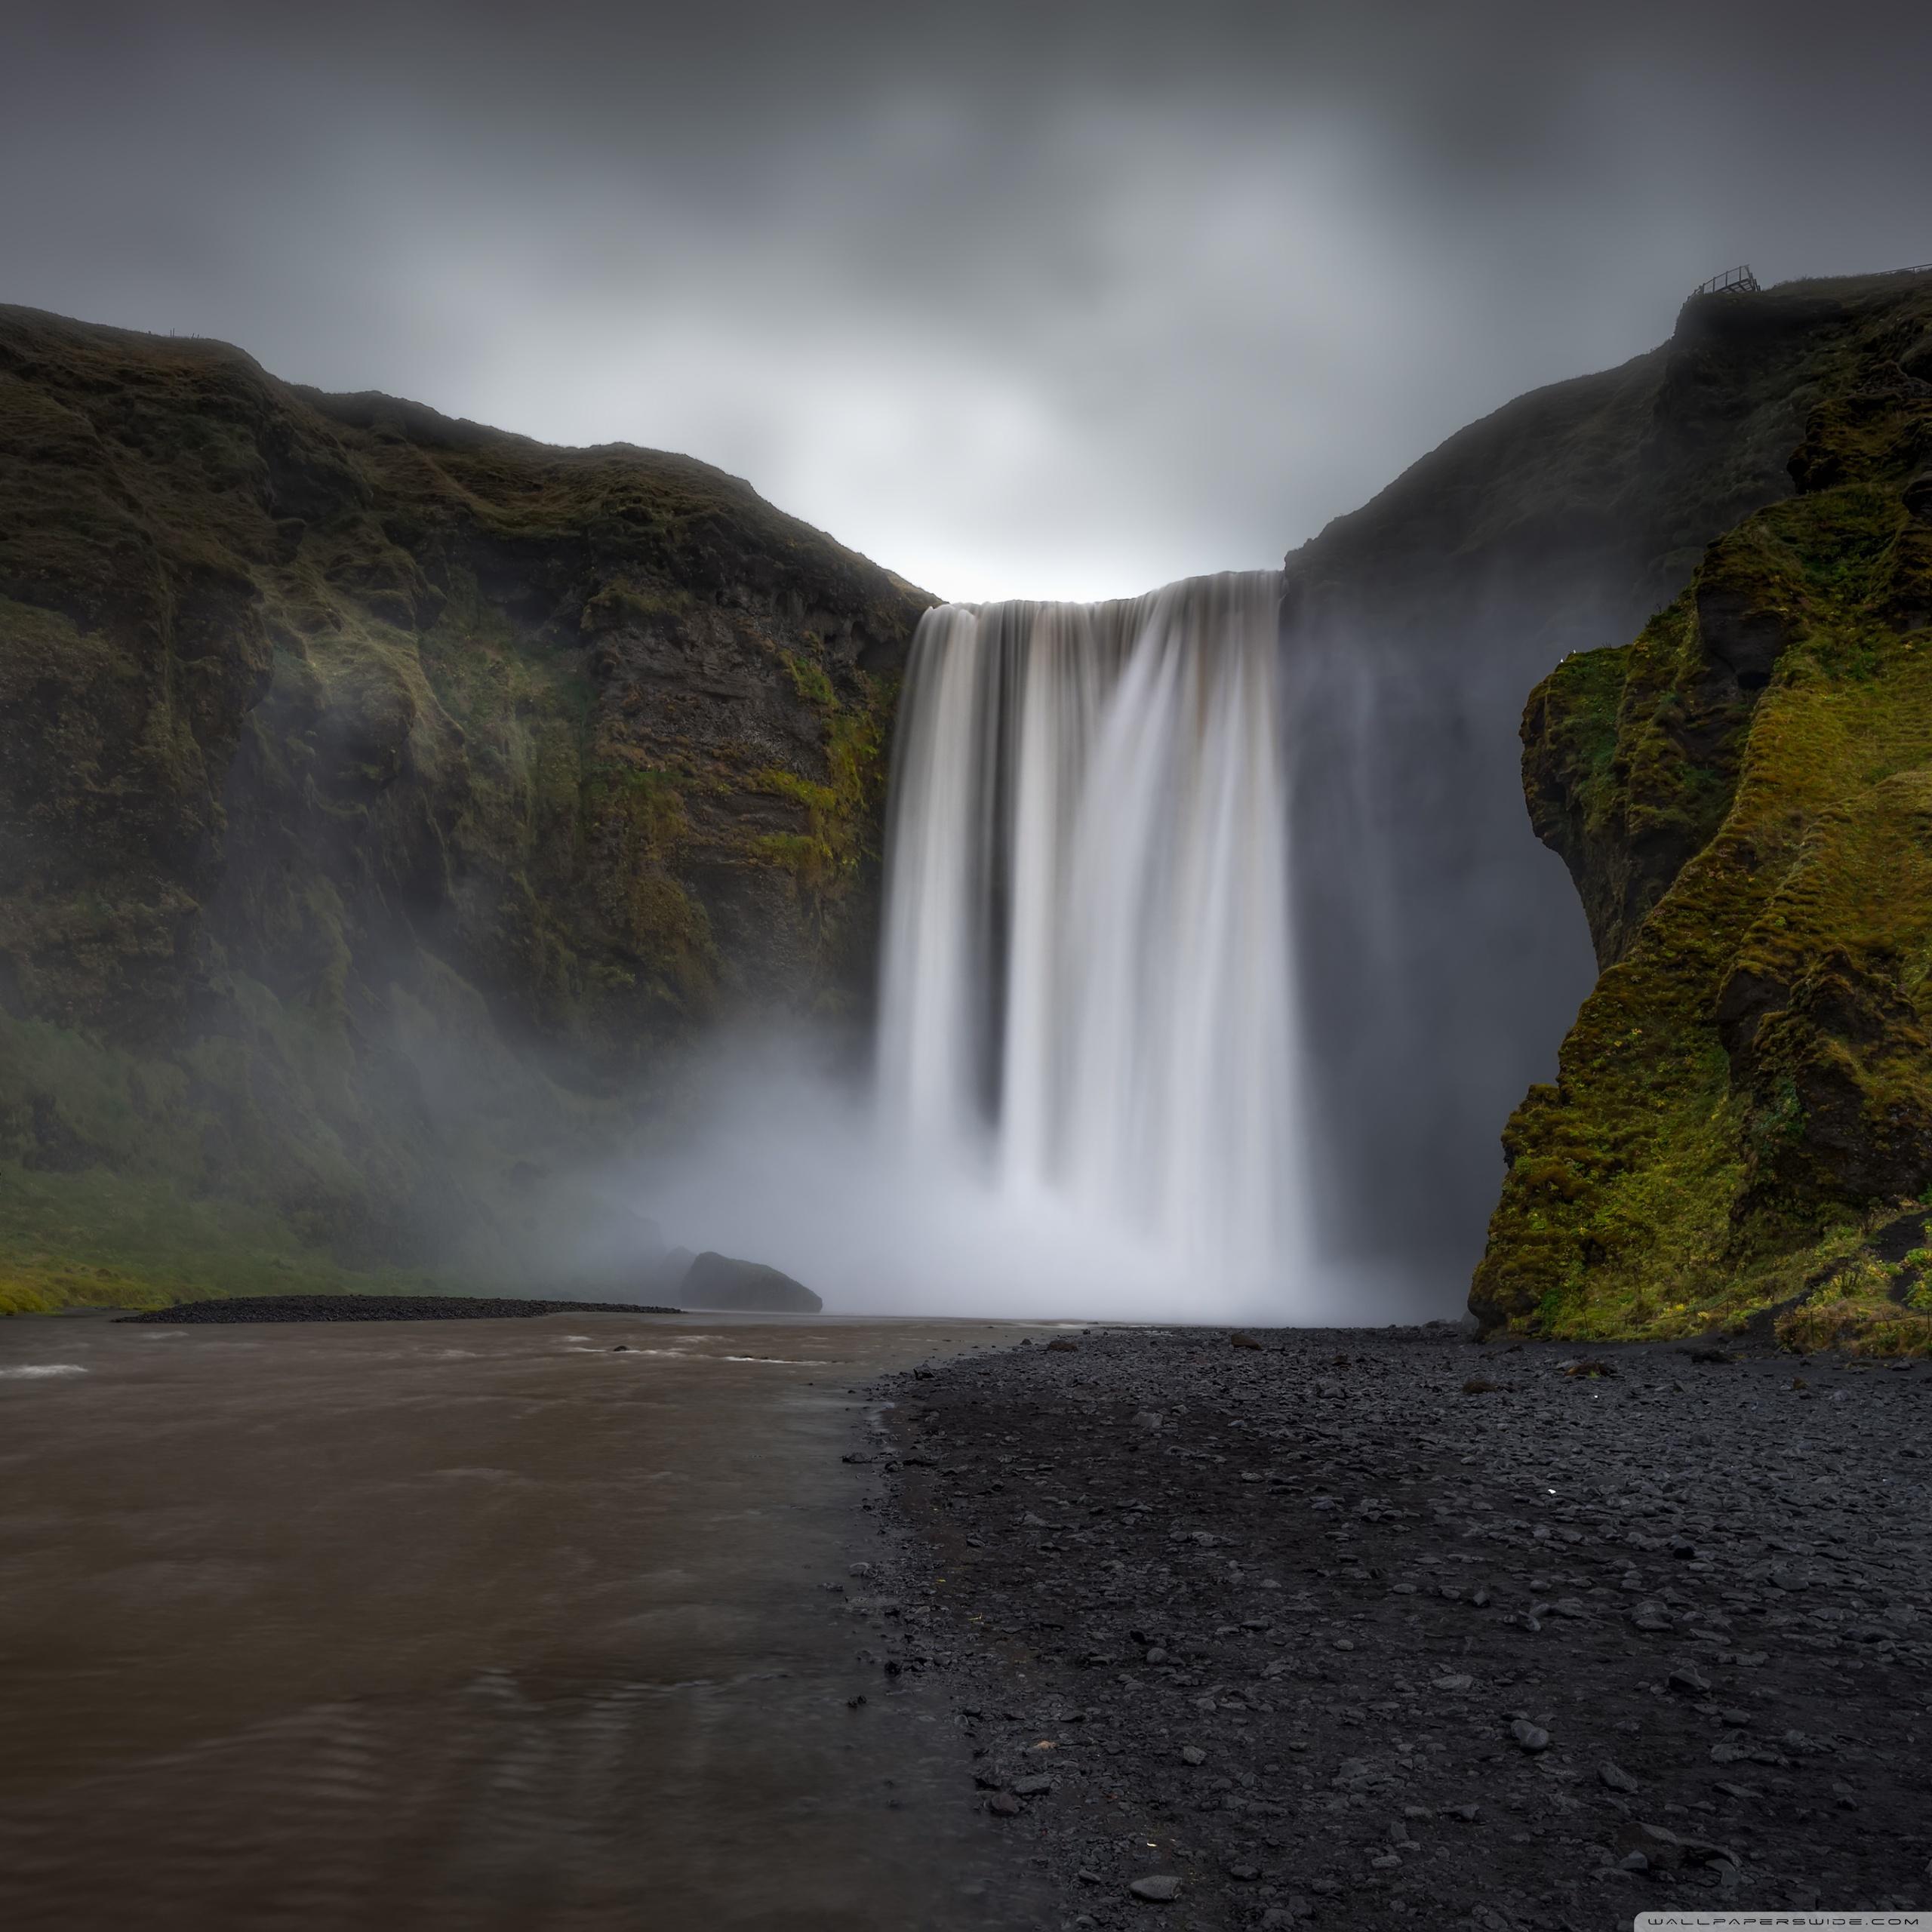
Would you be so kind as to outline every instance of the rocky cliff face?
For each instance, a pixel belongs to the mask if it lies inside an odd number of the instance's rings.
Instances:
[[[869,968],[885,734],[903,651],[927,598],[698,462],[627,448],[556,450],[378,395],[328,396],[282,384],[224,345],[144,337],[0,309],[0,1305],[151,1298],[180,1287],[311,1285],[346,1268],[517,1261],[523,1232],[624,1244],[560,1179],[652,1117],[676,1045],[715,1016],[863,1006]]]
[[[1497,1131],[1531,1081],[1544,1080],[1598,969],[1570,880],[1526,826],[1518,768],[1524,696],[1561,660],[1592,666],[1685,589],[1712,541],[1795,489],[1786,463],[1821,398],[1841,390],[1867,332],[1916,299],[1906,281],[1878,278],[1794,285],[1747,301],[1689,304],[1669,342],[1620,368],[1528,394],[1451,438],[1376,498],[1288,558],[1292,720],[1299,728],[1295,832],[1302,986],[1318,1049],[1311,1061],[1329,1248],[1433,1284],[1431,1314],[1466,1291],[1497,1196]],[[1666,875],[1709,832],[1690,805],[1682,821],[1653,816],[1580,878],[1600,941],[1640,916]],[[1546,830],[1562,820],[1537,804]]]
[[[1471,1301],[1486,1323],[1565,1334],[1671,1334],[1770,1320],[1800,1346],[1841,1336],[1876,1350],[1932,1346],[1925,1208],[1932,1201],[1932,276],[1845,289],[1787,469],[1795,494],[1740,521],[1706,549],[1692,583],[1628,644],[1571,656],[1535,690],[1523,723],[1525,785],[1537,831],[1568,865],[1587,912],[1602,974],[1563,1046],[1556,1082],[1533,1088],[1505,1136],[1509,1168]],[[1776,294],[1704,306],[1715,321],[1775,315]]]

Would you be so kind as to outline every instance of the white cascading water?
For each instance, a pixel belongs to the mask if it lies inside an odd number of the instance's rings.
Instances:
[[[1157,1254],[1192,1278],[1252,1294],[1284,1288],[1301,1243],[1304,1168],[1296,1101],[1284,780],[1277,697],[1278,574],[1258,571],[1189,580],[1139,598],[1104,603],[945,605],[926,614],[914,642],[903,703],[890,820],[879,1054],[881,1110],[907,1143],[973,1165],[1007,1198],[1054,1198]]]

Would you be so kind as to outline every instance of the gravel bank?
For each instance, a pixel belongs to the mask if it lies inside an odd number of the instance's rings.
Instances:
[[[1092,1331],[893,1378],[875,1448],[889,1480],[890,1552],[854,1603],[886,1636],[885,1671],[941,1670],[976,1754],[976,1803],[1004,1820],[1014,1859],[1055,1888],[1063,1925],[1235,1927],[1380,1924],[1599,1932],[1665,1906],[1932,1906],[1932,1525],[1924,1441],[1932,1414],[1932,1364],[1897,1369],[1818,1359],[1700,1360],[1686,1348],[1605,1347],[1582,1374],[1574,1348],[1477,1346],[1447,1328],[1230,1336],[1227,1331]]]
[[[165,1324],[281,1322],[317,1322],[517,1318],[569,1312],[675,1314],[678,1309],[638,1304],[480,1297],[347,1295],[294,1295],[208,1299],[116,1317],[120,1322]]]

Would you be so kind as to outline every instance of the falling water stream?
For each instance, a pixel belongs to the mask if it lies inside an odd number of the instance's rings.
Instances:
[[[1091,605],[1020,602],[941,607],[926,614],[913,645],[903,704],[891,811],[878,1064],[881,1115],[906,1140],[972,1170],[1009,1200],[1048,1196],[1189,1270],[1213,1268],[1222,1287],[1280,1285],[1304,1228],[1289,913],[1287,818],[1277,679],[1280,577],[1256,571],[1188,580],[1138,598]]]

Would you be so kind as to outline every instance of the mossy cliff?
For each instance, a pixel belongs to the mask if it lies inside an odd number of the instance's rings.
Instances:
[[[1526,694],[1566,655],[1623,644],[1686,587],[1712,542],[1794,491],[1786,466],[1810,411],[1841,383],[1866,333],[1915,298],[1910,278],[1877,276],[1789,285],[1744,301],[1690,303],[1668,341],[1621,365],[1527,393],[1452,436],[1377,496],[1289,557],[1291,715],[1298,724],[1294,831],[1300,987],[1320,1050],[1311,1060],[1324,1240],[1339,1253],[1372,1250],[1392,1272],[1466,1294],[1497,1197],[1497,1131],[1534,1080],[1546,1079],[1597,970],[1571,883],[1557,858],[1527,835],[1517,737]]]
[[[927,598],[701,463],[626,447],[557,450],[379,395],[330,396],[281,383],[225,345],[139,335],[0,308],[0,1309],[245,1285],[313,1285],[344,1270],[522,1262],[521,1236],[597,1217],[562,1178],[650,1119],[677,1047],[718,1015],[860,1008],[872,954],[884,739],[906,645]]]
[[[1485,1324],[1565,1336],[1668,1336],[1765,1323],[1800,1347],[1839,1340],[1877,1352],[1932,1346],[1932,1264],[1925,1220],[1932,1191],[1932,278],[1915,277],[1848,301],[1847,326],[1817,368],[1801,441],[1788,463],[1793,494],[1747,516],[1709,546],[1690,586],[1626,645],[1573,655],[1535,690],[1523,722],[1525,786],[1537,832],[1567,863],[1586,908],[1602,972],[1562,1048],[1557,1081],[1533,1088],[1506,1130],[1508,1171],[1470,1303]],[[1698,305],[1725,327],[1776,296],[1711,298]]]

